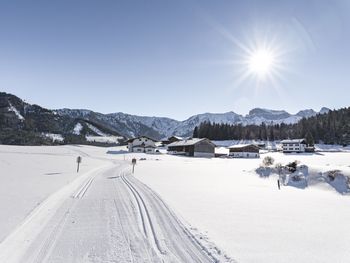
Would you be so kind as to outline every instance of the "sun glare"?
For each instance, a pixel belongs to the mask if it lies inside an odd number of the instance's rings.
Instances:
[[[248,59],[248,66],[250,71],[255,74],[262,77],[271,72],[274,66],[275,60],[273,53],[267,50],[263,49],[260,49],[253,52],[252,53]]]

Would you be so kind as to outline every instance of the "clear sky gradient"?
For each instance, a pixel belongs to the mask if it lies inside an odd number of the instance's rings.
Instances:
[[[6,0],[0,2],[0,90],[12,93],[30,102],[50,108],[86,108],[105,113],[122,111],[130,114],[164,116],[182,120],[196,113],[233,111],[245,115],[251,108],[260,107],[285,110],[294,113],[301,109],[310,108],[318,110],[323,106],[334,108],[350,106],[350,0],[329,1],[321,0],[210,1],[171,1],[165,0],[133,1],[86,1],[26,1]],[[279,66],[273,78],[259,80],[248,74],[242,63],[246,57],[245,48],[258,48],[264,43],[277,52]]]

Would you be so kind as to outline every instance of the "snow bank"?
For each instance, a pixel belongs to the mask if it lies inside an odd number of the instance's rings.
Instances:
[[[42,133],[42,136],[50,139],[54,142],[62,142],[64,141],[64,137],[60,134],[50,133]]]
[[[118,144],[119,142],[119,140],[123,139],[122,137],[118,136],[86,136],[86,140],[90,142],[106,143],[109,144]]]

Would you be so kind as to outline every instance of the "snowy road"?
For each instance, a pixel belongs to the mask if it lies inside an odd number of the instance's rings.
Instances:
[[[114,164],[103,167],[83,177],[62,189],[49,198],[39,207],[10,235],[0,245],[0,262],[134,262],[216,262],[215,258],[182,223],[155,192],[131,175],[127,165],[122,162],[115,162]]]

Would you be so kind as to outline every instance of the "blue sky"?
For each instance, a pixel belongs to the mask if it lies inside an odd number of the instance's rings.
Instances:
[[[349,106],[350,96],[349,88],[350,78],[350,2],[346,0],[330,1],[319,0],[301,1],[171,1],[164,0],[153,1],[13,1],[0,2],[0,90],[17,95],[31,103],[35,103],[50,108],[86,108],[105,113],[122,111],[130,114],[164,116],[182,120],[196,113],[233,111],[245,115],[251,108],[260,107],[285,110],[294,113],[301,109],[310,108],[318,110],[323,106],[334,108]],[[247,58],[246,47],[253,51],[265,44],[277,55],[278,66],[271,78],[261,80],[249,73],[243,63]]]

